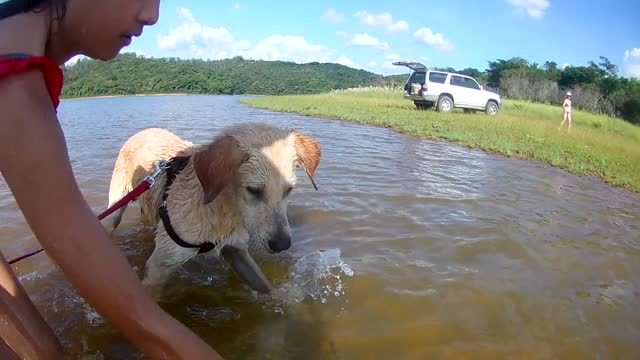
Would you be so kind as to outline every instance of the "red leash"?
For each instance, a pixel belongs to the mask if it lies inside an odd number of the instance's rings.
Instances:
[[[155,180],[158,175],[169,166],[168,162],[162,160],[157,164],[155,172],[151,175],[146,177],[138,186],[103,212],[98,216],[98,220],[101,220],[128,203],[136,200],[138,196],[139,196],[149,189],[155,184]],[[10,265],[37,254],[43,251],[45,249],[39,249],[39,250],[29,253],[9,261]]]
[[[118,209],[130,202],[136,200],[138,196],[139,196],[150,188],[152,184],[146,179],[124,197],[115,203],[110,207],[98,216],[98,221],[103,219]]]

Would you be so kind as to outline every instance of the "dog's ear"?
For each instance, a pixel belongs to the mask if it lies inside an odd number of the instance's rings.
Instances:
[[[243,153],[236,141],[230,136],[222,136],[215,141],[206,148],[194,155],[194,168],[198,179],[204,191],[204,195],[203,204],[207,204],[214,200],[222,191],[237,175],[240,165],[249,159],[249,154]]]
[[[313,137],[297,132],[294,133],[295,139],[294,144],[298,159],[312,183],[315,189],[318,190],[314,177],[315,171],[320,161],[321,155],[321,146]]]

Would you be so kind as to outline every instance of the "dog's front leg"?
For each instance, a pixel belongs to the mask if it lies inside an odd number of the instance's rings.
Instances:
[[[262,271],[249,254],[247,249],[238,248],[232,245],[225,245],[221,251],[221,254],[241,278],[253,289],[262,293],[267,293],[273,290],[271,285]]]
[[[145,287],[149,290],[153,297],[157,299],[161,296],[164,285],[170,274],[187,261],[197,255],[197,249],[185,248],[179,246],[174,243],[164,231],[157,231],[155,248],[152,254],[145,264],[145,276],[142,282]]]

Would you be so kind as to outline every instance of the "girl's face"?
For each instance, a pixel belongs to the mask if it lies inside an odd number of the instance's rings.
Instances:
[[[117,56],[121,49],[131,43],[132,37],[142,35],[143,27],[153,25],[158,21],[159,13],[159,0],[68,0],[65,16],[60,25],[59,32],[69,46],[71,51],[77,52],[96,59],[109,60]]]

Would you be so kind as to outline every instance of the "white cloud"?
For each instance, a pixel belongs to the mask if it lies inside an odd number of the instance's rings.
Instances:
[[[344,56],[340,56],[335,62],[352,68],[358,69],[362,69],[362,66],[361,66],[351,59],[350,58],[343,55]]]
[[[365,33],[366,34],[355,34],[351,39],[348,44],[350,46],[358,46],[373,47],[377,48],[381,50],[387,50],[389,47],[388,43],[382,42],[376,38]]]
[[[359,11],[354,14],[354,16],[360,19],[361,24],[365,25],[374,26],[386,26],[391,25],[393,20],[392,15],[388,13],[376,14],[370,14],[365,11]]]
[[[406,74],[409,70],[405,67],[397,66],[392,64],[392,60],[388,58],[393,58],[393,56],[387,56],[390,55],[396,55],[394,54],[386,54],[382,60],[377,60],[373,59],[367,62],[365,67],[363,69],[374,73],[386,75],[401,74]]]
[[[384,61],[381,65],[381,69],[387,74],[394,72],[406,72],[408,68],[401,66],[393,65],[392,61]]]
[[[397,61],[402,60],[402,57],[398,54],[387,54],[384,56],[385,60],[392,61]]]
[[[634,48],[630,50],[626,50],[623,60],[623,65],[622,72],[625,76],[630,77],[640,78],[640,48]]]
[[[404,60],[416,60],[412,58],[406,59],[401,56],[401,55],[393,53],[389,53],[384,55],[384,61],[382,61],[380,65],[383,70],[390,70],[393,73],[397,73],[398,71],[403,72],[407,68],[400,67],[396,65],[393,65],[393,62]],[[425,56],[420,56],[419,59],[421,62],[426,63],[429,59]],[[389,71],[385,72],[389,74]]]
[[[401,74],[405,74],[409,72],[409,71],[406,67],[394,65],[391,63],[393,62],[385,61],[381,63],[380,63],[378,67],[374,70],[376,71],[374,72],[381,73],[384,75]]]
[[[336,34],[337,36],[342,38],[347,39],[349,35],[345,32],[343,31],[340,31],[336,32]]]
[[[550,4],[549,0],[506,0],[508,4],[509,4],[515,7],[517,12],[521,14],[525,12],[531,17],[537,19],[541,18],[546,10]]]
[[[344,21],[345,19],[344,15],[336,12],[336,10],[332,9],[328,9],[321,17],[321,19],[327,22],[332,23],[339,23]]]
[[[86,56],[82,55],[78,55],[74,56],[66,62],[65,61],[65,66],[67,66],[67,67],[75,65],[79,60],[87,58]]]
[[[177,27],[170,29],[168,33],[159,35],[157,39],[157,45],[159,49],[172,52],[175,56],[192,58],[219,59],[241,56],[248,58],[267,60],[278,60],[300,62],[308,62],[315,61],[324,62],[329,61],[333,51],[325,46],[307,42],[303,36],[283,35],[271,35],[254,45],[246,40],[235,39],[229,30],[223,27],[211,27],[200,24],[189,9],[181,8],[179,12],[180,23]]]
[[[131,48],[123,48],[120,53],[134,53],[138,56],[146,57],[150,56],[144,51],[139,49]]]
[[[423,43],[431,46],[442,51],[448,52],[453,50],[454,48],[453,44],[449,40],[445,39],[442,33],[434,33],[430,28],[426,27],[422,27],[414,33],[414,38],[419,41]]]
[[[204,26],[197,22],[190,9],[180,8],[179,13],[180,25],[169,30],[168,34],[160,34],[157,39],[157,45],[160,50],[171,50],[186,56],[198,57],[221,58],[230,57],[236,54],[246,52],[250,46],[248,42],[244,41],[236,41],[231,34],[226,28],[222,27],[217,28]]]
[[[292,36],[288,35],[284,36],[277,35],[273,35],[259,42],[248,54],[250,57],[265,60],[285,60],[297,62],[306,62],[315,61],[324,62],[328,61],[331,51],[326,47],[322,45],[311,44],[307,42],[303,36]]]
[[[238,10],[244,9],[248,8],[248,6],[247,4],[239,3],[235,3],[233,7],[233,9]]]
[[[409,30],[409,26],[408,22],[404,21],[405,20],[401,20],[397,22],[388,26],[387,29],[392,32],[398,32],[407,31]]]
[[[137,49],[126,47],[121,49],[120,54],[129,53],[134,53],[138,56],[148,57],[149,56],[145,51]],[[82,55],[75,55],[67,61],[65,62],[65,66],[69,67],[74,65],[80,60],[85,59],[89,59],[89,57]]]
[[[382,27],[386,29],[391,32],[397,32],[406,31],[409,29],[409,25],[406,21],[402,20],[395,22],[393,21],[393,17],[390,13],[372,14],[365,11],[359,11],[354,14],[355,17],[359,18],[361,24],[374,27]]]

